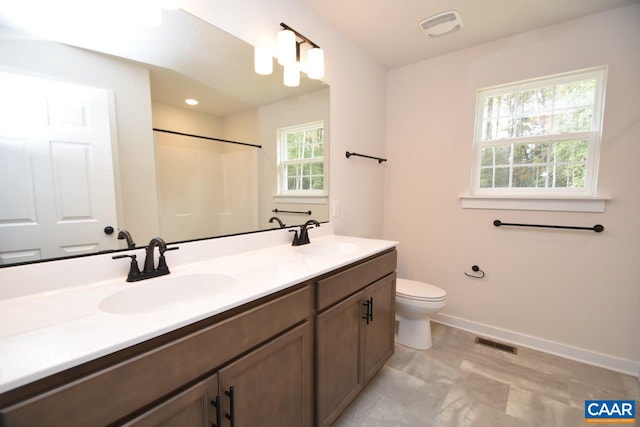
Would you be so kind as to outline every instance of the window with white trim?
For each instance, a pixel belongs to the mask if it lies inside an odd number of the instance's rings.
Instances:
[[[480,90],[478,94],[474,151],[475,155],[475,165],[473,177],[473,195],[520,195],[524,194],[578,196],[595,195],[604,99],[604,92],[606,67],[584,70]]]
[[[324,130],[324,123],[320,121],[278,129],[278,173],[279,177],[278,194],[283,195],[306,195],[310,196],[325,195],[326,191]]]

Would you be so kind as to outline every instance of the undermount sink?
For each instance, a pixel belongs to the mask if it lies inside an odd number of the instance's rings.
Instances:
[[[137,314],[146,313],[178,303],[191,302],[200,298],[219,295],[228,291],[235,283],[235,279],[228,276],[217,274],[187,274],[183,275],[171,275],[150,279],[132,284],[126,284],[127,288],[112,295],[102,300],[98,307],[104,312],[116,314]]]
[[[345,255],[354,252],[358,249],[357,245],[351,243],[330,241],[332,242],[319,242],[317,243],[313,242],[303,246],[299,246],[298,249],[301,254],[315,256],[328,256]]]

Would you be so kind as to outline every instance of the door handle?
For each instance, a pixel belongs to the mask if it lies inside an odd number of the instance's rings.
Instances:
[[[373,322],[374,301],[373,298],[373,297],[370,298],[369,309],[369,321],[372,322]]]
[[[225,393],[229,398],[230,409],[229,413],[225,413],[225,417],[230,420],[230,427],[234,427],[235,425],[235,417],[234,412],[235,414],[234,405],[234,387],[232,386],[227,390],[226,389]]]
[[[220,396],[216,396],[216,398],[209,403],[216,408],[216,423],[211,427],[222,427],[221,420]]]
[[[370,314],[371,308],[371,300],[369,299],[362,303],[362,305],[366,307],[366,312],[364,316],[362,316],[362,319],[366,320],[366,324],[368,325],[370,321],[371,317],[371,312]]]

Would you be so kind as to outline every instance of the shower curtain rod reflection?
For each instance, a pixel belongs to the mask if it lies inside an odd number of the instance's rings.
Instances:
[[[167,130],[163,129],[153,128],[153,131],[171,134],[191,137],[209,140],[227,143],[249,146],[262,149],[261,145],[247,143],[229,140],[211,137],[197,135]]]

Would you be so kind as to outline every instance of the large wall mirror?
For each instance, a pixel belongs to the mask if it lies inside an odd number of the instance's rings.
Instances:
[[[8,265],[126,248],[126,241],[116,239],[119,230],[127,229],[139,247],[158,234],[169,243],[277,228],[279,224],[268,220],[275,215],[289,227],[309,220],[328,221],[329,86],[301,75],[301,85],[293,89],[282,84],[282,71],[275,60],[272,76],[258,76],[253,70],[253,47],[181,10],[164,12],[161,26],[111,25],[102,27],[84,22],[82,26],[57,22],[53,32],[35,31],[0,9],[0,171],[0,265]],[[282,129],[321,123],[322,130],[302,135],[299,150],[305,151],[304,138],[312,138],[316,154],[324,155],[324,165],[314,165],[311,172],[300,165],[297,179],[304,180],[307,175],[319,182],[321,190],[283,193],[279,188],[278,151],[282,152]],[[187,98],[198,99],[197,107],[184,104]]]

